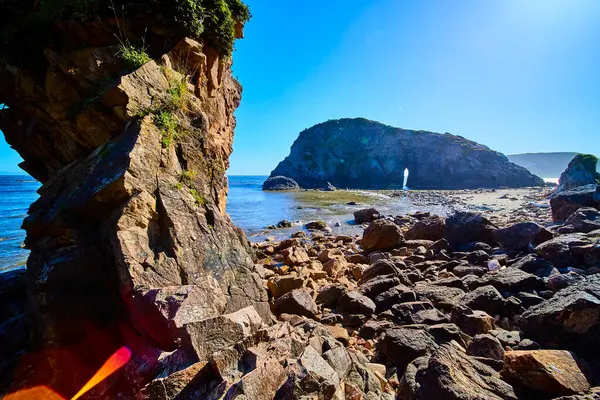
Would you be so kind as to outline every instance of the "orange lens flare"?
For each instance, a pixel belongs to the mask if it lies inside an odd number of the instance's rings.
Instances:
[[[32,388],[24,389],[19,391],[5,396],[3,400],[65,400],[64,398],[47,387],[43,386],[37,386]]]
[[[71,400],[76,400],[112,374],[124,366],[131,358],[132,352],[126,347],[122,347],[114,353],[101,367],[83,387]],[[30,388],[21,390],[17,392],[7,395],[3,400],[67,400],[46,386],[37,386]]]
[[[131,358],[131,351],[126,347],[122,347],[109,358],[96,373],[71,400],[76,400],[88,391],[112,374],[124,366]]]

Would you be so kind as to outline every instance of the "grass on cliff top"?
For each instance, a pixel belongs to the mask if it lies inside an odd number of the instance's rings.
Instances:
[[[184,36],[204,41],[214,48],[222,55],[227,57],[231,55],[234,47],[236,25],[245,23],[251,16],[249,9],[241,0],[140,0],[133,2],[126,0],[0,0],[0,27],[0,58],[7,63],[33,69],[45,69],[47,62],[43,56],[43,48],[59,48],[66,43],[58,29],[56,23],[60,21],[75,21],[84,22],[119,18],[127,26],[134,26],[129,22],[143,20],[150,35],[160,35],[153,43],[166,42],[170,39],[178,40]],[[128,35],[124,35],[120,27],[114,34],[122,40],[132,32],[128,31]],[[131,60],[140,62],[140,58],[133,54]],[[150,49],[159,54],[165,49]],[[141,33],[131,37],[142,37]]]

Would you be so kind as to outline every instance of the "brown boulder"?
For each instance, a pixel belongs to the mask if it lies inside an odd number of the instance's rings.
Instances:
[[[355,224],[369,223],[381,217],[380,213],[375,209],[374,208],[371,208],[367,209],[362,209],[354,212],[354,216]]]
[[[584,394],[590,389],[590,382],[581,368],[581,361],[568,351],[556,350],[534,350],[530,351],[509,351],[504,354],[504,367],[501,373],[503,379],[513,385],[515,389],[522,390],[525,395],[541,396],[552,398],[563,395]]]
[[[394,248],[401,244],[404,239],[403,234],[399,226],[392,222],[384,219],[380,219],[373,222],[365,229],[360,245],[366,251],[385,250]]]
[[[275,301],[274,306],[274,313],[278,315],[284,313],[305,316],[310,318],[314,318],[318,312],[317,306],[309,292],[304,289],[296,289],[282,296]]]
[[[283,250],[282,254],[284,258],[284,262],[286,265],[293,266],[298,265],[309,262],[310,259],[306,252],[302,247],[297,246],[293,246]]]

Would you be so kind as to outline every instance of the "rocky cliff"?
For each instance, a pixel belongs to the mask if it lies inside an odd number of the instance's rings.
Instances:
[[[225,212],[227,189],[226,175],[235,124],[234,112],[241,99],[241,86],[230,74],[231,59],[221,32],[206,22],[202,35],[180,20],[189,14],[171,15],[184,6],[156,2],[143,2],[91,18],[73,11],[81,2],[2,2],[6,34],[2,39],[3,58],[0,75],[0,127],[8,143],[24,158],[22,168],[43,183],[39,200],[32,204],[23,226],[27,230],[26,246],[32,251],[27,264],[29,311],[34,328],[30,354],[20,358],[20,366],[14,377],[13,389],[43,383],[69,398],[114,351],[125,346],[133,351],[135,361],[107,386],[97,388],[96,398],[117,398],[139,390],[155,375],[170,352],[177,354],[168,364],[176,371],[204,359],[211,339],[198,334],[198,321],[207,321],[252,305],[267,322],[270,316],[265,292],[256,274],[244,233],[233,225]],[[46,29],[44,38],[28,37],[17,52],[13,33],[21,29],[15,22],[28,26],[33,16],[41,17],[50,3],[62,9],[36,29]],[[244,14],[234,8],[241,3],[229,0],[212,15],[224,24],[235,21],[235,34],[240,37]],[[85,2],[100,8],[104,2]]]
[[[329,182],[337,188],[379,189],[402,188],[405,168],[409,168],[408,186],[415,189],[458,189],[488,187],[518,187],[542,185],[543,181],[523,168],[512,163],[502,154],[491,150],[487,147],[455,135],[399,129],[376,122],[358,118],[334,120],[319,124],[302,132],[292,146],[290,154],[272,171],[271,176],[283,176],[294,179],[303,188],[322,188]]]

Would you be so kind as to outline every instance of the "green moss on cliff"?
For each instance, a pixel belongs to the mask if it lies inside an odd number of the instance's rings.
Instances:
[[[42,49],[58,47],[66,42],[57,26],[64,21],[86,22],[113,19],[117,17],[120,21],[120,25],[114,33],[120,40],[125,41],[131,33],[128,29],[144,23],[149,35],[171,36],[176,39],[186,36],[205,41],[225,56],[231,55],[235,38],[236,24],[244,24],[251,16],[248,8],[241,0],[139,0],[135,2],[123,0],[0,0],[0,57],[7,62],[27,66],[31,66],[41,59]],[[143,29],[138,36],[139,41],[145,32]]]

